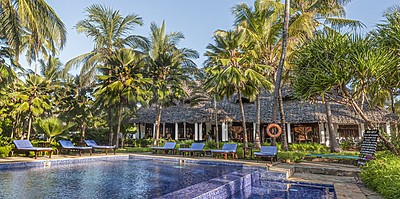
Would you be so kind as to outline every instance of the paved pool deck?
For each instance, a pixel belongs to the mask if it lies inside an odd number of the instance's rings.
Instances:
[[[149,153],[117,153],[117,155],[132,155],[139,156],[171,158],[194,159],[198,160],[199,159],[210,161],[218,161],[240,163],[250,166],[267,167],[270,171],[284,173],[289,181],[293,181],[306,182],[322,184],[333,185],[335,189],[338,199],[381,199],[382,197],[364,186],[358,179],[359,168],[355,166],[334,163],[312,162],[305,162],[289,164],[285,163],[275,162],[271,164],[271,162],[239,159],[232,160],[216,159],[209,157],[184,157],[177,155],[156,155]],[[104,153],[100,154],[96,153],[91,156],[88,153],[81,156],[75,155],[53,155],[51,159],[46,156],[38,157],[37,160],[31,157],[24,157],[20,156],[16,157],[12,157],[0,158],[0,164],[42,161],[47,160],[54,160],[71,159],[82,158],[105,157]],[[109,154],[108,156],[114,156]]]

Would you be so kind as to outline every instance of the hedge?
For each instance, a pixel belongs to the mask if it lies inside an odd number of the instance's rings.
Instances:
[[[396,199],[400,198],[400,157],[394,155],[388,152],[383,152],[377,154],[374,160],[369,161],[366,165],[362,167],[361,178],[364,184],[369,188],[375,191],[380,194],[384,197],[390,199]]]

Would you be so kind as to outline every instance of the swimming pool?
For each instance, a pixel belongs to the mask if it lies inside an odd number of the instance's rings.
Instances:
[[[268,172],[265,168],[244,166],[236,163],[201,160],[192,160],[176,158],[141,157],[133,156],[107,156],[109,157],[59,160],[43,161],[37,161],[28,163],[6,164],[0,164],[0,198],[125,198],[271,198],[276,195],[284,199],[299,193],[304,198],[318,198],[329,190],[324,187],[323,192],[319,192],[320,188],[316,185],[303,188],[296,188],[296,184],[284,182],[260,180],[261,176],[267,176],[273,179],[282,180],[282,173]],[[279,195],[275,194],[279,189]],[[281,187],[292,187],[286,189]]]
[[[152,198],[164,195],[171,192],[236,171],[241,169],[241,167],[233,166],[201,165],[197,164],[187,164],[183,166],[175,162],[159,162],[151,160],[119,160],[117,161],[105,161],[93,162],[89,164],[82,163],[78,164],[26,169],[22,170],[4,171],[0,172],[0,196],[7,198],[114,198]]]

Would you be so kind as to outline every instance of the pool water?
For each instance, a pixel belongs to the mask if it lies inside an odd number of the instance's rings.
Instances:
[[[232,199],[287,199],[291,198],[296,199],[335,199],[336,195],[333,186],[325,185],[321,185],[305,183],[291,182],[275,181],[271,181],[261,180],[246,188],[236,193],[229,198]]]
[[[158,197],[177,190],[221,176],[241,169],[241,167],[235,166],[220,166],[200,164],[190,164],[180,165],[176,162],[161,162],[150,160],[113,160],[111,161],[103,161],[55,166],[17,170],[0,171],[0,198],[108,198],[151,198]]]
[[[280,174],[273,178],[279,181],[258,180],[262,173],[269,176],[276,176],[272,173],[260,168],[243,166],[239,164],[219,165],[215,162],[199,161],[192,163],[180,163],[179,159],[165,160],[159,159],[155,160],[139,158],[137,159],[127,159],[101,160],[79,163],[59,164],[43,167],[26,167],[0,170],[0,198],[17,198],[21,199],[30,198],[89,198],[93,199],[114,198],[189,198],[197,197],[204,198],[226,198],[243,198],[256,199],[260,198],[273,199],[295,198],[314,199],[323,198],[336,199],[335,193],[332,186],[282,181],[283,179]]]

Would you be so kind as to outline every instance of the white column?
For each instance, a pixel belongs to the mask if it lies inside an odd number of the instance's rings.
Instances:
[[[198,137],[199,139],[198,132],[198,123],[195,123],[195,134],[194,139],[195,141],[199,140]]]
[[[165,127],[165,123],[163,123],[163,137],[165,137],[166,130]]]
[[[255,140],[256,134],[256,129],[257,131],[256,126],[257,126],[256,123],[253,123],[253,140]]]
[[[156,124],[154,122],[153,127],[153,139],[154,137],[156,130],[155,132],[156,128]]]
[[[326,142],[325,135],[325,131],[324,126],[322,122],[320,122],[319,124],[318,122],[319,128],[319,135],[321,139],[320,138],[321,142],[319,143],[324,144]]]
[[[175,123],[175,140],[178,140],[178,123]]]
[[[225,141],[229,141],[228,128],[228,124],[225,124]]]
[[[291,127],[290,123],[287,123],[287,133],[288,143],[292,143],[291,132]]]
[[[341,137],[340,136],[338,131],[339,127],[339,124],[333,124],[334,130],[334,131],[336,134],[336,138],[334,139],[339,139],[339,141]]]
[[[329,133],[330,133],[327,121],[325,124],[324,122],[324,125],[326,133],[326,141],[325,142],[326,146],[330,146]]]
[[[361,140],[365,131],[365,127],[364,123],[360,123],[359,126],[359,132],[360,138],[359,136],[360,140]]]
[[[199,140],[203,140],[203,134],[202,130],[203,128],[202,127],[202,123],[200,123],[199,126]]]
[[[386,131],[389,136],[391,135],[390,122],[387,122],[386,125]]]
[[[184,134],[184,138],[186,138],[186,122],[184,122],[184,133],[183,131]]]
[[[221,137],[222,141],[226,141],[226,134],[225,136],[226,132],[226,127],[225,129],[226,125],[224,121],[221,126],[222,130],[221,128],[222,132],[222,139]]]

